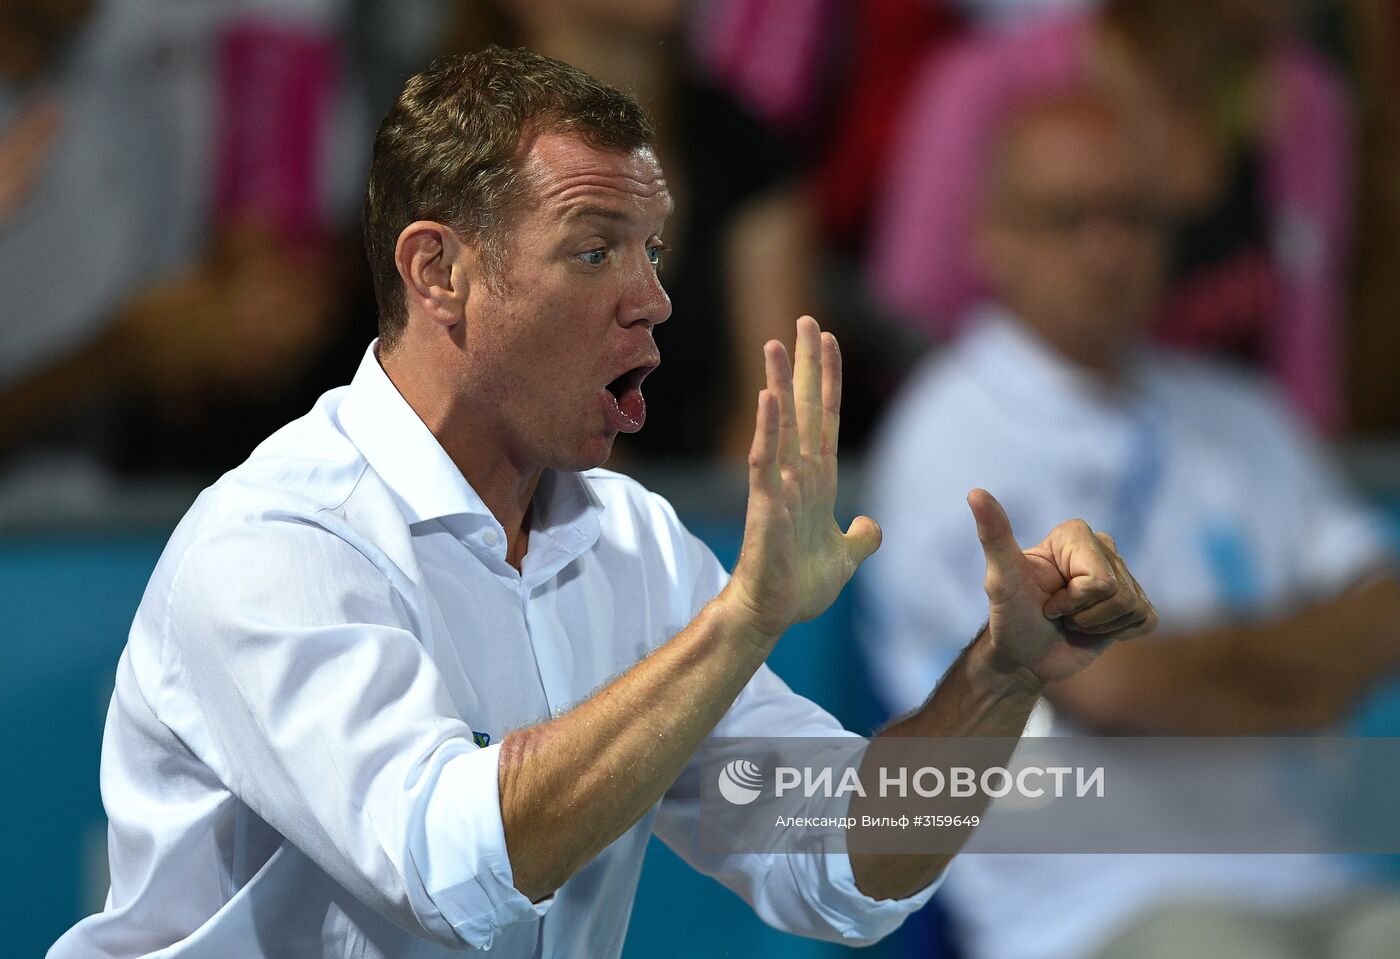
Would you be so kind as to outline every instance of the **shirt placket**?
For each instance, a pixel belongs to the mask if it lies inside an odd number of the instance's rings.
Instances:
[[[557,717],[567,710],[577,697],[573,680],[573,664],[566,625],[558,607],[555,586],[558,572],[577,556],[563,547],[552,534],[542,531],[540,535],[532,536],[523,573],[517,582],[522,614],[550,715]]]

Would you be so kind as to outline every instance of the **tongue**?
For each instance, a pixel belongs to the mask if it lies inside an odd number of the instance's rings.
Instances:
[[[611,401],[608,405],[612,425],[621,432],[634,433],[642,428],[646,415],[646,404],[641,389],[637,387],[629,387],[616,397],[610,392],[605,393]]]

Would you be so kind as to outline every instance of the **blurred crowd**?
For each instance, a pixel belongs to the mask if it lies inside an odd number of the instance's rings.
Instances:
[[[619,446],[619,460],[743,457],[765,338],[790,335],[792,316],[811,311],[841,335],[848,362],[847,435],[859,450],[917,356],[956,335],[990,287],[972,234],[995,140],[1008,120],[1037,97],[1088,87],[1137,119],[1134,136],[1162,162],[1148,194],[1122,215],[1160,224],[1167,248],[1163,289],[1147,320],[1153,340],[1253,368],[1274,380],[1302,419],[1327,435],[1400,430],[1400,390],[1395,390],[1400,289],[1388,262],[1400,244],[1395,54],[1400,51],[1400,17],[1385,0],[662,0],[641,4],[617,0],[0,0],[0,472],[97,470],[118,476],[214,476],[241,460],[257,441],[348,377],[375,324],[357,229],[372,132],[406,77],[441,53],[493,43],[532,46],[636,93],[658,120],[660,154],[677,200],[664,275],[676,318],[658,330],[665,366],[648,381],[649,429]],[[1066,206],[1028,211],[1046,235],[1069,238],[1102,211]],[[1105,304],[1124,295],[1108,266],[1094,281]]]
[[[847,371],[842,448],[870,451],[871,507],[888,536],[864,581],[871,671],[890,712],[913,708],[981,623],[980,551],[961,499],[971,485],[992,487],[1029,542],[1070,514],[1110,530],[1158,606],[1166,642],[1110,656],[1049,698],[1048,729],[1078,733],[1246,734],[1326,728],[1400,663],[1400,592],[1379,527],[1337,477],[1325,440],[1400,434],[1400,8],[1388,0],[14,0],[0,0],[0,481],[71,474],[212,479],[350,375],[375,331],[373,298],[358,233],[373,131],[406,79],[437,55],[493,43],[534,48],[636,94],[657,121],[657,150],[676,201],[662,270],[674,317],[656,330],[664,364],[647,382],[648,427],[618,444],[617,463],[742,459],[749,444],[765,339],[790,339],[795,316],[811,312],[840,336]],[[1166,942],[1206,930],[1196,955],[1287,955],[1287,943],[1340,942],[1302,954],[1359,956],[1400,936],[1396,910],[1337,862],[1095,862],[1067,858],[960,868],[946,890],[971,956],[1154,955],[1151,905],[1187,889],[1235,909],[1169,914]],[[1270,922],[1313,903],[1305,928]],[[1247,950],[1275,936],[1279,951]]]

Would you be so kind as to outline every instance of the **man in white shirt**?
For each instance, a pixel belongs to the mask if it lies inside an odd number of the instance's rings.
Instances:
[[[927,899],[950,856],[850,855],[818,845],[801,855],[706,855],[696,845],[698,805],[678,777],[707,736],[850,735],[762,665],[788,625],[821,613],[881,538],[864,516],[843,533],[833,519],[841,378],[836,340],[803,317],[793,364],[777,341],[765,347],[767,386],[758,399],[744,550],[731,578],[658,496],[599,468],[617,434],[643,425],[642,379],[658,360],[651,330],[671,312],[656,272],[670,199],[637,103],[554,60],[494,49],[443,61],[410,82],[379,132],[367,198],[366,234],[382,329],[350,387],[333,391],[201,496],[174,534],[151,580],[123,654],[104,742],[102,785],[110,820],[112,886],[105,912],[80,922],[50,956],[441,956],[467,949],[508,956],[618,956],[648,834],[653,831],[744,897],[768,923],[797,933],[859,944],[877,940]],[[969,496],[985,542],[990,621],[925,706],[889,731],[899,735],[1018,735],[1042,685],[1093,660],[1084,634],[1104,643],[1152,629],[1156,616],[1106,538],[1070,522],[1024,554],[990,494]]]
[[[1341,489],[1316,442],[1301,430],[1276,391],[1224,365],[1149,350],[1141,339],[1163,281],[1165,226],[1154,210],[1151,158],[1142,156],[1128,124],[1105,104],[1078,94],[1033,107],[1008,129],[991,177],[976,244],[1001,303],[983,307],[967,334],[920,367],[891,411],[870,466],[873,502],[890,535],[860,582],[869,619],[862,630],[876,682],[891,711],[909,709],[960,650],[959,636],[981,623],[976,574],[965,567],[979,549],[967,519],[945,504],[951,492],[979,484],[998,491],[1016,528],[1034,531],[1069,513],[1110,530],[1162,613],[1163,638],[1113,648],[1082,674],[1050,686],[1031,729],[1046,735],[1239,735],[1313,729],[1335,720],[1376,680],[1400,663],[1400,595],[1377,524]],[[965,856],[942,893],[970,956],[980,959],[1064,959],[1087,956],[1359,956],[1389,954],[1400,932],[1394,901],[1369,899],[1348,863],[1324,856]]]

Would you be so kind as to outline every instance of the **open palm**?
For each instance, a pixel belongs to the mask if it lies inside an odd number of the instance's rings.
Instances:
[[[837,455],[841,394],[841,359],[834,335],[822,332],[812,317],[802,317],[797,324],[795,362],[790,364],[785,348],[775,340],[765,344],[766,388],[759,393],[755,434],[749,457],[750,488],[743,547],[729,588],[749,610],[762,634],[775,637],[793,623],[808,620],[826,610],[862,562],[880,546],[880,529],[870,517],[858,516],[845,533],[838,527],[833,514],[837,485]]]

